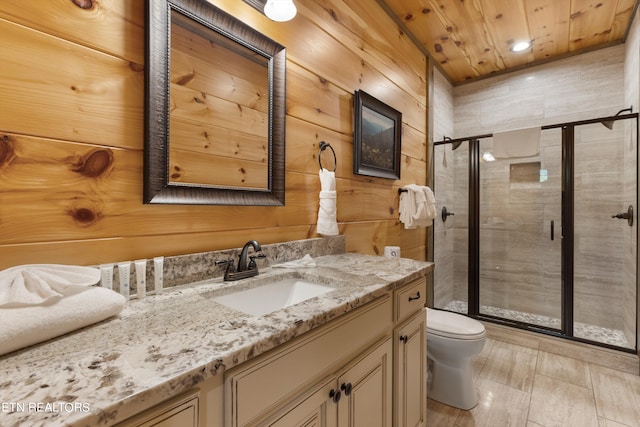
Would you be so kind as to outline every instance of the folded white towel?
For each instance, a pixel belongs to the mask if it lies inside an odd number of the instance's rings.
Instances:
[[[493,135],[493,142],[492,153],[495,158],[511,158],[530,157],[538,155],[540,150],[541,127],[535,128],[531,128],[495,133]]]
[[[400,200],[399,207],[400,221],[405,224],[405,229],[414,229],[418,227],[430,226],[433,220],[436,216],[435,198],[431,189],[426,186],[421,186],[414,184],[409,184],[402,188],[407,191],[400,193]]]
[[[307,268],[316,267],[316,263],[314,259],[307,253],[303,258],[279,264],[272,265],[272,267],[277,268]]]
[[[89,267],[48,264],[32,264],[13,267],[0,272],[0,307],[15,307],[35,305],[48,303],[61,298],[65,295],[98,283],[100,279],[100,272],[97,268]]]
[[[26,306],[9,308],[0,307],[0,355],[4,354],[50,339],[106,319],[119,313],[126,303],[125,297],[113,291],[105,288],[92,286],[77,289],[60,299],[43,305]]]
[[[336,190],[335,172],[321,168],[319,174],[321,185],[321,190],[319,194],[319,206],[317,228],[317,233],[324,235],[338,235],[339,231],[337,222],[336,201]]]
[[[403,188],[404,191],[400,193],[399,200],[399,216],[400,222],[404,223],[406,229],[411,220],[411,216],[415,209],[415,198],[414,194],[407,189]]]

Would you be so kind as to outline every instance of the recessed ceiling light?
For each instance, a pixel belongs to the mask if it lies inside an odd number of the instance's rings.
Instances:
[[[523,42],[518,42],[513,45],[510,50],[513,52],[521,52],[528,49],[531,45],[532,44],[528,41],[521,41]]]
[[[264,8],[264,12],[267,17],[274,21],[279,22],[285,22],[290,20],[294,18],[297,12],[297,9],[292,0],[267,0]]]

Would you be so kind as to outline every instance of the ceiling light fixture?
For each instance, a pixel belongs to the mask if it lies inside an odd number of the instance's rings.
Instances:
[[[264,11],[265,15],[272,20],[278,22],[283,22],[288,21],[294,18],[297,12],[297,9],[292,0],[267,0],[267,3],[265,4]]]
[[[531,42],[527,41],[522,41],[516,43],[512,46],[510,50],[515,53],[524,51],[530,48],[531,44]]]

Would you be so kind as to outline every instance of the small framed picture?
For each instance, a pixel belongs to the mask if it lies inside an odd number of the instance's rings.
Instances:
[[[356,174],[392,179],[396,180],[400,179],[401,131],[402,113],[396,110],[363,91],[359,90],[354,94],[354,160],[353,167]]]

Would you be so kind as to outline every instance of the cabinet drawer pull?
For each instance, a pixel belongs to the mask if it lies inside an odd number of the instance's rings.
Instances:
[[[421,296],[419,291],[418,291],[415,296],[409,296],[408,300],[411,301],[420,299]]]
[[[408,341],[408,336],[406,335],[401,335],[400,337],[400,341],[406,344]]]
[[[332,389],[329,394],[329,396],[335,403],[339,402],[339,401],[341,397],[341,392],[338,390]]]
[[[349,396],[351,394],[352,390],[352,384],[350,383],[346,383],[348,384],[343,383],[341,386],[341,390],[344,391],[345,396]]]

